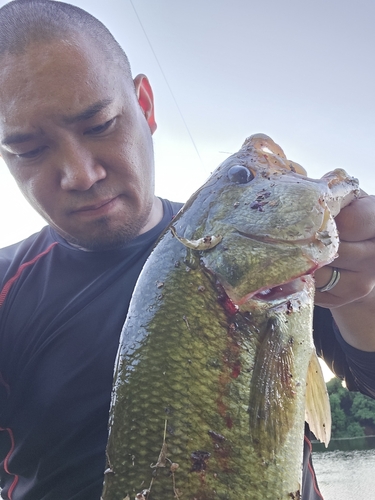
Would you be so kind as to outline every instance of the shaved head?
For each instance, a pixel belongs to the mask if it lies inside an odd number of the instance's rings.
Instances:
[[[131,79],[131,72],[129,62],[125,53],[108,29],[96,18],[82,9],[66,3],[50,0],[14,0],[0,8],[0,56],[5,54],[18,55],[24,53],[31,44],[46,43],[55,40],[75,40],[85,35],[96,47],[103,51],[108,61],[118,64],[127,76]]]

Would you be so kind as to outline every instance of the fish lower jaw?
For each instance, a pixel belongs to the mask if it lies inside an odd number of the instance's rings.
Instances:
[[[307,287],[310,287],[313,279],[310,275],[308,276],[302,276],[282,284],[269,288],[264,288],[251,293],[242,298],[238,301],[238,305],[243,305],[246,303],[262,303],[270,305],[279,305],[290,300],[293,296],[298,295],[305,291]]]

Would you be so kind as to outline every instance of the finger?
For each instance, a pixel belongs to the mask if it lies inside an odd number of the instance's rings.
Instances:
[[[355,200],[349,205],[342,209],[335,219],[339,233],[341,241],[361,241],[373,238],[375,238],[375,196],[365,196]]]
[[[340,278],[336,285],[331,290],[324,292],[320,292],[316,289],[315,298],[315,304],[325,307],[334,307],[341,306],[360,299],[371,293],[374,287],[374,280],[363,279],[363,274],[340,269]],[[315,273],[316,287],[320,287],[326,285],[332,276],[332,266],[325,266],[325,268],[320,269]]]
[[[338,257],[331,264],[332,266],[351,271],[361,272],[365,272],[375,276],[375,238],[359,242],[340,242],[338,253]]]
[[[324,286],[330,281],[332,275],[333,267],[335,266],[324,266],[324,267],[318,270],[314,273],[315,283],[315,285],[316,289],[320,288]]]

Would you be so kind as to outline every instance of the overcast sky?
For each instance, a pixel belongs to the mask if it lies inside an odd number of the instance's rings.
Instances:
[[[134,74],[145,73],[150,79],[155,94],[158,129],[154,137],[157,179],[157,194],[175,201],[185,201],[219,163],[239,148],[246,137],[257,132],[266,133],[282,146],[289,158],[303,165],[311,177],[319,177],[333,168],[341,167],[360,179],[361,186],[369,193],[375,194],[374,158],[375,118],[374,92],[375,4],[373,0],[174,0],[75,0],[70,2],[87,10],[106,24],[127,52]],[[1,217],[0,247],[12,243],[39,229],[44,223],[28,206],[17,190],[4,165],[0,161],[0,209]]]

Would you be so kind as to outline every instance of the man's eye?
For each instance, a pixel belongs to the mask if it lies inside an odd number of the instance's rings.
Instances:
[[[24,153],[20,153],[16,155],[19,158],[32,159],[37,157],[44,151],[45,147],[43,146],[38,148],[37,148]]]
[[[100,125],[89,129],[90,130],[86,131],[86,134],[89,134],[94,135],[99,134],[105,131],[111,126],[115,119],[114,118],[110,120],[109,120],[103,124]]]

